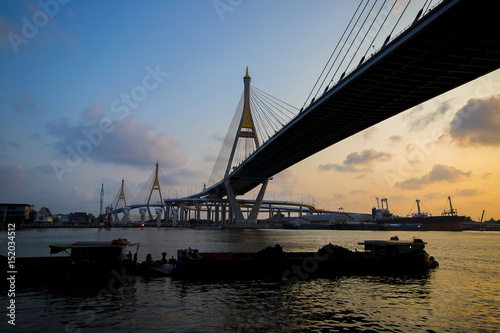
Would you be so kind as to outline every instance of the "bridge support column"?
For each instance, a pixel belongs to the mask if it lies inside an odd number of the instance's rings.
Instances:
[[[218,202],[215,206],[215,212],[214,210],[215,218],[214,216],[215,223],[219,223],[220,222],[219,209],[220,204]]]
[[[232,212],[230,216],[234,215],[236,224],[241,223],[253,223],[257,224],[257,220],[263,200],[264,196],[267,186],[269,180],[267,178],[262,184],[262,186],[251,210],[247,218],[245,219],[242,212],[241,208],[238,203],[235,195],[233,191],[229,182],[228,178],[224,180],[225,184],[230,208]]]
[[[212,221],[212,205],[208,203],[206,205],[206,220],[207,222]]]
[[[227,195],[229,203],[230,208],[233,214],[229,214],[232,220],[232,215],[234,215],[235,221],[235,223],[245,223],[246,221],[241,210],[241,208],[238,203],[235,195],[229,182],[229,179],[226,177],[224,181],[227,192]]]
[[[156,221],[158,229],[160,226],[161,228],[161,217],[163,212],[163,208],[157,208],[155,209],[156,213]]]
[[[224,202],[222,203],[221,212],[221,223],[223,224],[227,224],[226,207],[227,206],[226,202]]]
[[[184,207],[184,203],[180,203],[179,206],[178,211],[179,209],[179,221],[184,222],[185,220],[185,214]]]
[[[248,222],[257,224],[258,215],[263,201],[264,196],[267,186],[269,180],[265,180],[267,181],[264,181],[257,197],[255,201],[247,221]]]
[[[143,225],[145,221],[145,217],[147,210],[146,208],[140,208],[141,226],[142,225]]]
[[[178,213],[179,209],[176,207],[172,207],[171,211],[172,217],[172,226],[177,226],[177,222],[179,218]]]
[[[234,224],[235,221],[233,213],[233,209],[232,209],[231,205],[228,205],[228,220],[229,224]]]

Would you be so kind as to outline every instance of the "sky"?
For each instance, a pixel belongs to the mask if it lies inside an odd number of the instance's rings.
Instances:
[[[142,2],[54,0],[36,1],[5,0],[0,3],[0,113],[0,202],[34,204],[37,210],[45,205],[54,213],[86,212],[98,214],[101,182],[105,192],[104,205],[112,204],[123,178],[132,197],[138,194],[154,170],[156,161],[169,184],[163,186],[164,196],[187,195],[200,191],[208,180],[243,89],[243,78],[247,65],[254,86],[298,108],[302,106],[359,3],[355,1],[255,0],[155,1]],[[276,175],[267,187],[266,198],[303,201],[330,210],[369,212],[379,198],[387,197],[391,211],[403,217],[412,211],[417,197],[432,215],[439,215],[446,206],[449,195],[460,214],[477,219],[485,209],[485,219],[500,218],[500,74],[498,70],[406,111],[338,143]],[[396,32],[411,23],[419,7],[418,1],[411,3]],[[387,19],[394,25],[399,13],[406,7],[406,0],[399,0]]]

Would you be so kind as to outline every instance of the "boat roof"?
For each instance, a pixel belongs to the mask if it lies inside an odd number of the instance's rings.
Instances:
[[[419,244],[423,244],[425,245],[426,243],[419,239],[414,240],[366,240],[358,245],[367,245],[386,246],[392,245],[403,246],[407,246]]]

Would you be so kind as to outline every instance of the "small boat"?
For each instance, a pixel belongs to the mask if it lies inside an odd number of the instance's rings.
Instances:
[[[364,251],[353,251],[331,243],[324,246],[316,252],[285,252],[278,243],[273,247],[268,247],[258,252],[248,253],[204,253],[194,249],[179,250],[177,259],[172,271],[172,276],[177,279],[232,279],[265,278],[280,279],[284,282],[291,282],[316,277],[322,277],[357,274],[387,273],[392,274],[420,272],[437,267],[437,262],[424,251],[426,243],[417,238],[409,241],[401,241],[396,236],[387,241],[377,240],[367,240],[359,244],[364,245]]]

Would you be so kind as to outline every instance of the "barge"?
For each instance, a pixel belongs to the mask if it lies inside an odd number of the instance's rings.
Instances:
[[[292,282],[297,280],[319,277],[358,274],[393,274],[422,272],[439,265],[425,250],[425,242],[418,238],[408,241],[402,241],[396,236],[387,241],[377,240],[367,240],[359,244],[364,246],[364,251],[353,251],[331,243],[324,246],[316,252],[285,252],[278,244],[273,247],[268,247],[258,252],[246,253],[204,253],[194,249],[179,250],[177,259],[172,271],[173,279],[238,279],[265,278],[280,279],[284,282]]]

